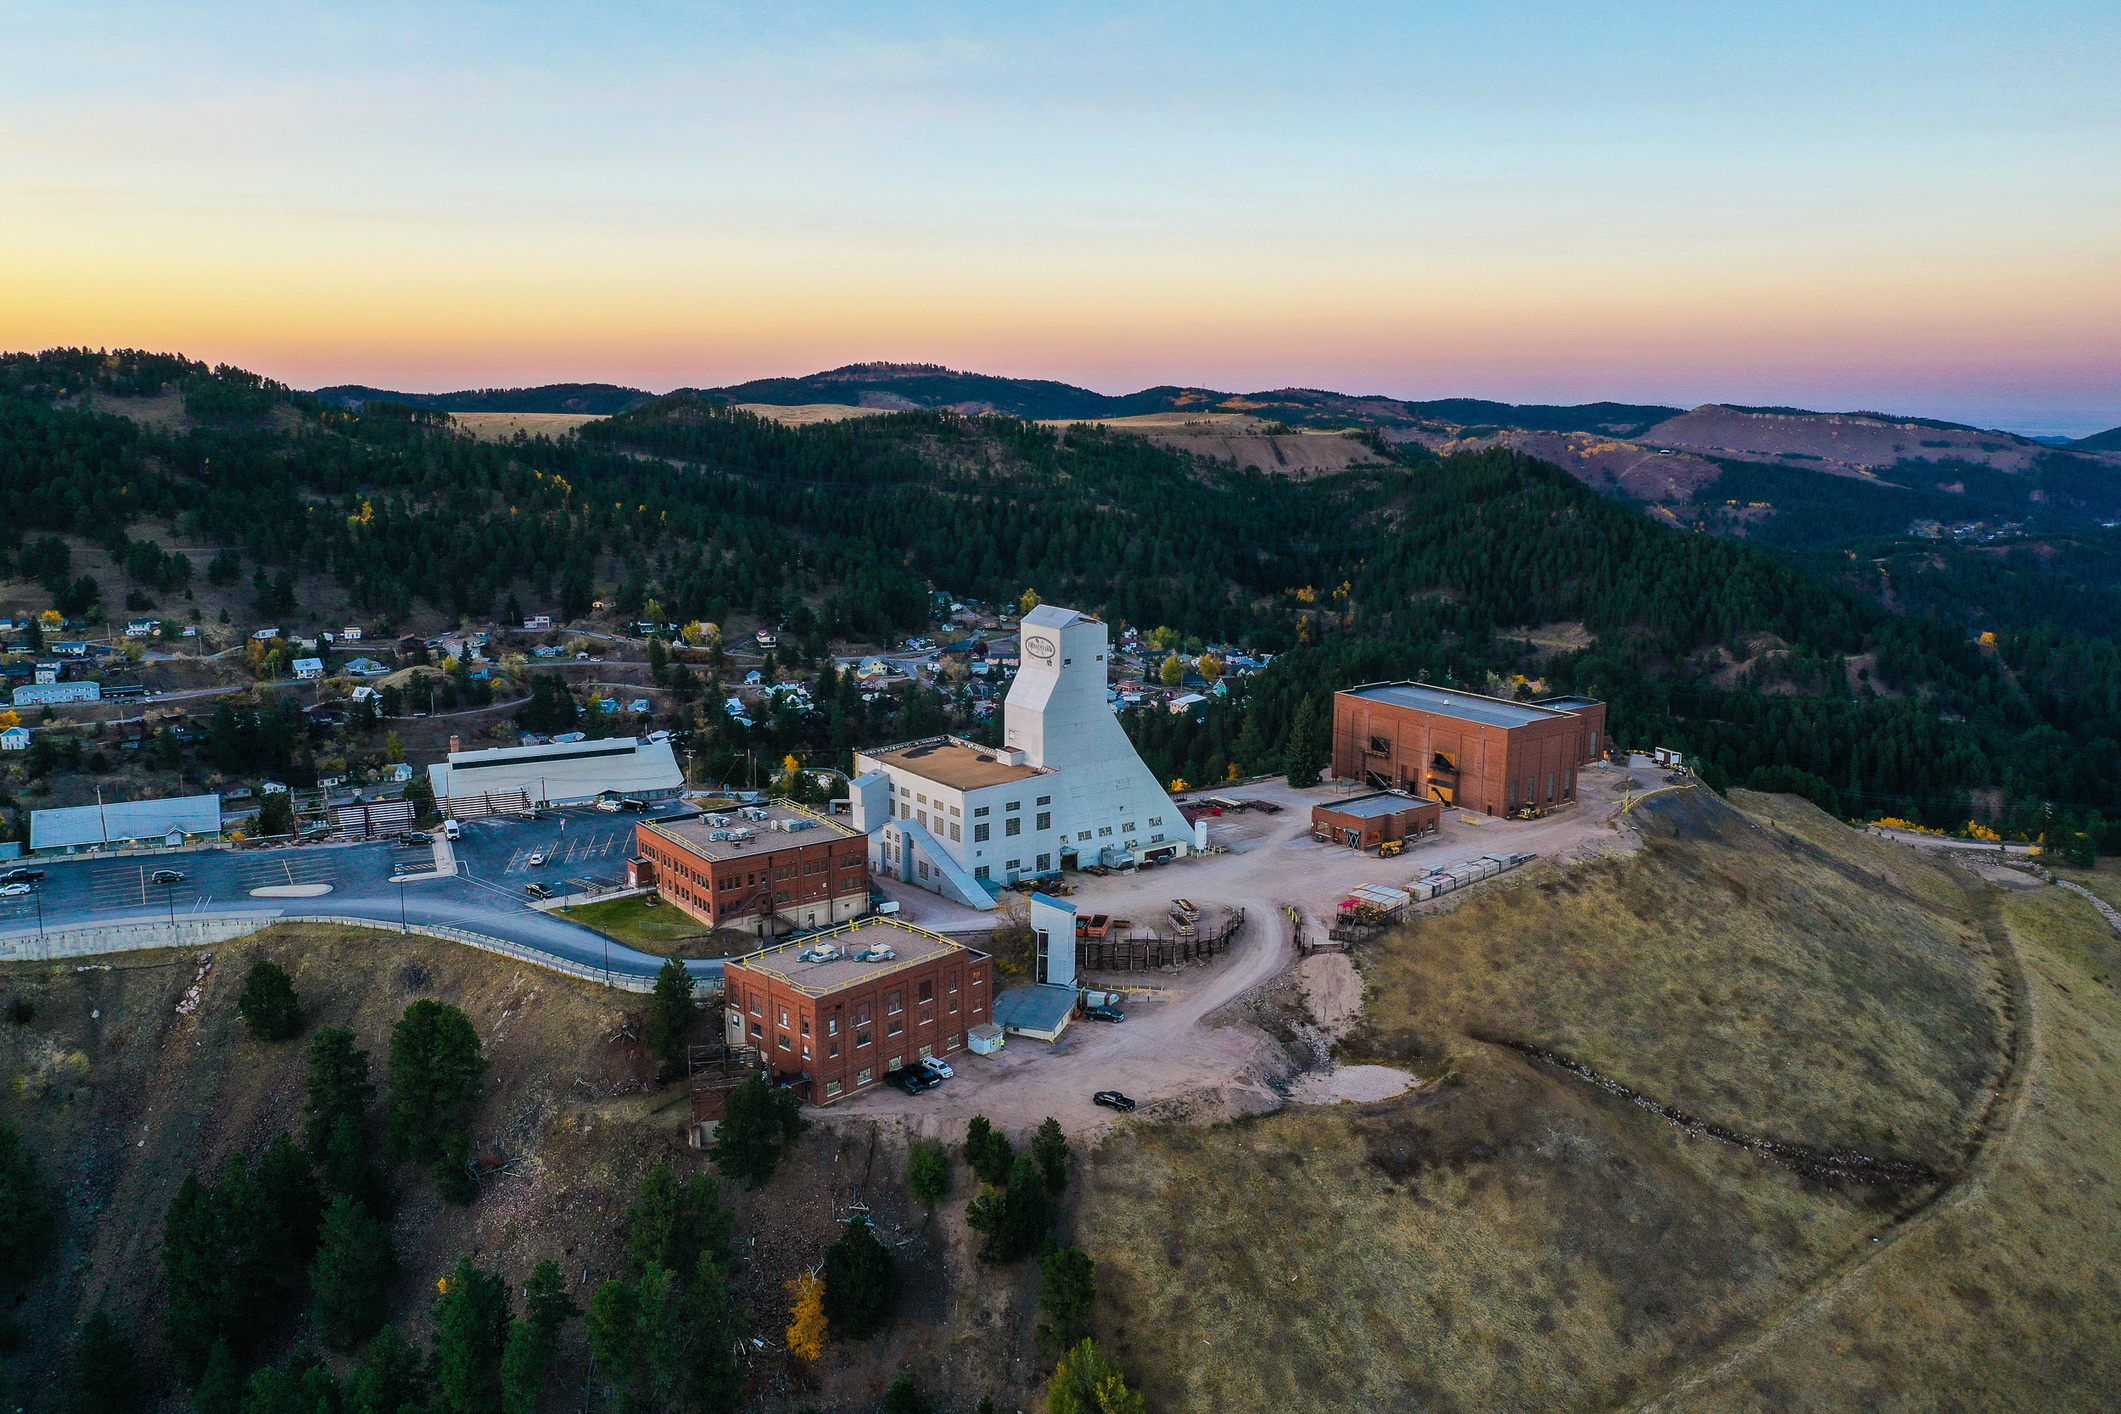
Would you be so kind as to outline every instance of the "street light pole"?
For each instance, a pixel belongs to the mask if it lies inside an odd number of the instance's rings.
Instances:
[[[401,906],[401,934],[409,933],[406,916],[406,905],[405,884],[401,878],[397,883],[400,894]]]

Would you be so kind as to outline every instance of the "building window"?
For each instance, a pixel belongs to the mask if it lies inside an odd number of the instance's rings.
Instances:
[[[918,794],[915,798],[918,804],[925,805],[928,803],[928,798],[923,794]]]
[[[872,1070],[868,1068],[864,1068],[858,1072],[856,1083],[858,1085],[865,1085],[871,1082],[872,1078]]]
[[[841,1082],[835,1080],[826,1082],[825,1093],[828,1098],[835,1097],[840,1094],[842,1089]]]
[[[784,1033],[779,1033],[777,1037],[778,1048],[784,1051],[792,1050],[792,1044],[789,1036]]]
[[[1100,837],[1108,837],[1112,835],[1113,831],[1111,827],[1099,827],[1097,832]]]
[[[958,1004],[954,986],[952,992],[948,1000],[947,1006],[947,1010],[949,1014],[955,1015],[958,1010]]]
[[[1050,854],[1042,853],[1037,856],[1036,861],[1036,869],[1042,872],[1046,871],[1050,869]]]
[[[917,864],[918,877],[922,879],[928,878],[929,874],[929,865],[924,861],[919,861]]]
[[[948,812],[951,816],[955,817],[960,815],[959,807],[951,804],[948,808]]]
[[[1092,837],[1092,832],[1088,830],[1083,830],[1078,833],[1077,838],[1080,841],[1089,841]]]
[[[840,1053],[840,1048],[838,1040],[828,1041],[827,1050],[827,1054],[828,1058],[837,1058]]]
[[[760,994],[754,991],[750,996],[750,1010],[753,1016],[762,1016],[764,1012],[764,997]]]
[[[857,1049],[864,1048],[872,1043],[873,1037],[872,1032],[866,1029],[858,1029],[855,1035],[855,1044]]]
[[[1017,811],[1021,809],[1021,801],[1010,801],[1005,804],[1005,811]]]
[[[1036,817],[1035,828],[1040,831],[1051,829],[1051,817],[1050,812],[1039,812]]]
[[[990,824],[978,823],[973,826],[973,839],[975,843],[984,842],[990,838]]]
[[[959,1033],[952,1032],[946,1038],[946,1042],[945,1047],[946,1051],[953,1051],[959,1048],[960,1044]]]
[[[886,1001],[887,1014],[895,1015],[903,1011],[902,991],[895,990],[887,994]]]
[[[800,1034],[806,1038],[811,1035],[811,1024],[810,1019],[807,1015],[799,1018],[799,1028]]]
[[[919,824],[925,829],[928,825],[928,818],[925,810],[916,812],[916,817]]]
[[[974,807],[973,814],[974,818],[986,817],[989,813],[989,807],[985,806]]]
[[[801,1054],[803,1059],[807,1061],[812,1058],[811,1047],[806,1041],[801,1047]]]
[[[1162,817],[1151,817],[1148,822],[1151,827],[1156,827],[1162,825]]]
[[[934,984],[933,979],[921,981],[918,985],[918,1001],[922,1003],[930,1003],[934,998]]]
[[[1372,754],[1388,756],[1391,754],[1392,746],[1391,740],[1386,737],[1373,735],[1369,739],[1369,749]]]
[[[954,842],[959,842],[961,828],[959,824],[953,821],[949,827],[949,831],[950,839]]]
[[[789,1026],[790,1022],[789,1014],[787,1009],[784,1005],[783,1007],[778,1008],[778,1023],[780,1027],[785,1029]]]
[[[756,1041],[762,1041],[764,1036],[763,1028],[757,1021],[753,1021],[750,1025],[750,1035]]]
[[[1036,799],[1036,805],[1041,806],[1046,806],[1051,804],[1051,796],[1041,796]]]
[[[1021,834],[1022,821],[1020,817],[1011,817],[1005,821],[1005,836],[1016,836]]]
[[[828,1018],[826,1033],[829,1037],[835,1037],[839,1034],[838,1029],[838,1017]]]
[[[897,1036],[902,1034],[905,1025],[902,1018],[895,1016],[889,1020],[887,1027],[887,1036]],[[892,1068],[896,1068],[895,1064]]]
[[[1131,834],[1135,832],[1137,828],[1137,824],[1130,822],[1121,824],[1120,828],[1124,833]]]
[[[982,865],[974,867],[974,878],[983,880],[990,877],[990,870],[989,866]]]

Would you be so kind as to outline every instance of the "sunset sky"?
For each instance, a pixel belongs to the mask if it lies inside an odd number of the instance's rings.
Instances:
[[[1065,380],[1112,392],[1167,382],[1246,390],[1294,384],[1400,396],[1881,407],[2036,432],[2086,432],[2121,423],[2121,4],[1004,4],[110,4],[11,6],[0,54],[0,347],[139,346],[242,364],[301,387],[352,381],[412,390],[593,379],[666,390],[887,358]]]

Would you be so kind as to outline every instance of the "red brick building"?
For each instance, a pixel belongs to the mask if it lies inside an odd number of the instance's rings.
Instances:
[[[636,885],[653,885],[662,899],[711,928],[736,928],[762,935],[799,928],[822,928],[848,922],[869,910],[867,836],[846,824],[779,799],[763,806],[638,824],[631,876]]]
[[[1560,698],[1539,702],[1519,702],[1409,682],[1368,684],[1336,693],[1332,758],[1334,776],[1498,816],[1520,805],[1549,807],[1575,800],[1576,770],[1600,758],[1605,748],[1605,704],[1587,698]]]
[[[890,918],[869,918],[845,927],[783,943],[730,961],[725,968],[725,1041],[731,1046],[754,1046],[778,1080],[806,1078],[800,1089],[812,1104],[826,1104],[878,1084],[886,1074],[927,1056],[947,1056],[966,1048],[968,1030],[991,1020],[993,978],[991,957],[935,933]]]

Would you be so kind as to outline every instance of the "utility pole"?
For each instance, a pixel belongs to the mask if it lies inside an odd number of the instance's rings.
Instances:
[[[401,878],[397,882],[401,904],[401,934],[409,933],[406,916],[406,907],[405,884]]]

